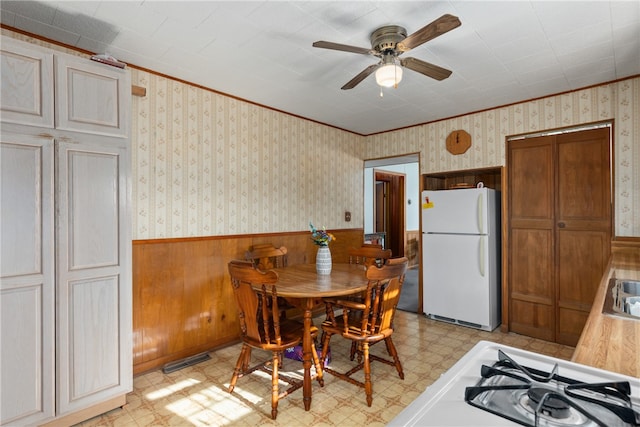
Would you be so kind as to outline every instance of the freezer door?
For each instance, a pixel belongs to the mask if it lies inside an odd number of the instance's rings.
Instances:
[[[438,316],[457,321],[465,322],[481,326],[495,326],[495,317],[490,314],[497,309],[491,300],[491,291],[490,286],[497,286],[494,278],[490,277],[489,261],[489,244],[487,236],[477,235],[459,235],[423,234],[423,307],[425,314]]]
[[[489,234],[489,215],[494,213],[487,208],[491,205],[488,192],[493,191],[486,188],[473,188],[469,189],[446,190],[440,191],[423,191],[421,200],[423,232],[448,233],[471,234]]]

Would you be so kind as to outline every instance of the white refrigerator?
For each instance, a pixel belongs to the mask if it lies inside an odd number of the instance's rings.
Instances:
[[[500,237],[500,192],[487,188],[472,188],[436,191],[424,191],[421,198],[423,251],[423,311],[430,318],[488,331],[495,329],[501,322]]]

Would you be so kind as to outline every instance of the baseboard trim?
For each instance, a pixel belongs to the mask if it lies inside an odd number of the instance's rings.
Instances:
[[[53,420],[41,425],[41,427],[65,427],[77,424],[107,412],[116,408],[126,406],[126,394],[123,394],[100,403],[64,416],[59,417]]]

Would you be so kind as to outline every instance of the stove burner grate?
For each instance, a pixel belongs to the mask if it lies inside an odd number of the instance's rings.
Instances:
[[[562,419],[569,417],[571,405],[558,396],[554,390],[543,387],[536,387],[532,386],[527,391],[528,403],[535,411],[551,417],[551,418]]]
[[[634,411],[630,396],[631,390],[629,382],[619,382],[588,384],[558,375],[557,363],[550,372],[521,366],[499,349],[497,362],[492,366],[483,365],[481,369],[481,378],[476,386],[466,388],[465,401],[472,405],[523,425],[532,427],[589,426],[619,426],[623,427],[640,426],[640,413]]]

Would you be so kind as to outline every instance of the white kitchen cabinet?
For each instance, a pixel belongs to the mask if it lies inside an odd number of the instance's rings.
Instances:
[[[59,413],[67,413],[81,409],[91,403],[98,403],[104,399],[131,391],[132,366],[131,297],[131,243],[129,225],[128,176],[120,172],[129,164],[128,151],[125,147],[93,142],[87,143],[84,136],[80,141],[60,141],[56,145],[57,258],[58,337],[57,362],[58,377],[57,390]]]
[[[120,137],[126,137],[130,134],[128,128],[130,109],[125,107],[130,104],[124,100],[131,96],[131,83],[125,84],[122,79],[122,70],[102,64],[70,56],[55,56],[56,74],[55,84],[56,92],[56,125],[57,129]]]
[[[31,45],[3,37],[0,46],[0,78],[2,90],[2,97],[0,97],[0,111],[2,115],[2,121],[6,123],[15,123],[54,128],[53,53]]]
[[[34,51],[52,55],[55,67],[37,82],[15,78],[2,78],[1,99],[19,97],[14,91],[29,93],[37,90],[21,87],[27,84],[41,85],[44,98],[54,99],[53,126],[16,119],[12,109],[1,106],[2,131],[0,137],[1,183],[0,248],[1,368],[0,425],[74,424],[126,403],[126,394],[132,390],[132,339],[130,194],[129,99],[118,90],[131,85],[128,71],[28,45],[2,37],[3,74],[14,50],[19,52]],[[116,103],[115,109],[103,104]],[[62,87],[69,93],[60,94]]]
[[[113,396],[131,391],[133,372],[132,364],[131,305],[131,242],[129,227],[128,176],[120,171],[129,169],[128,149],[120,145],[100,143],[84,136],[81,141],[69,140],[56,142],[56,191],[57,220],[56,224],[58,317],[57,322],[59,346],[57,351],[58,385],[58,411],[63,414],[75,411]]]
[[[0,318],[0,341],[1,345],[0,374],[1,393],[0,424],[19,422],[24,426],[54,416],[55,294],[54,260],[53,151],[53,138],[29,136],[16,134],[10,135],[3,132],[0,141]]]

